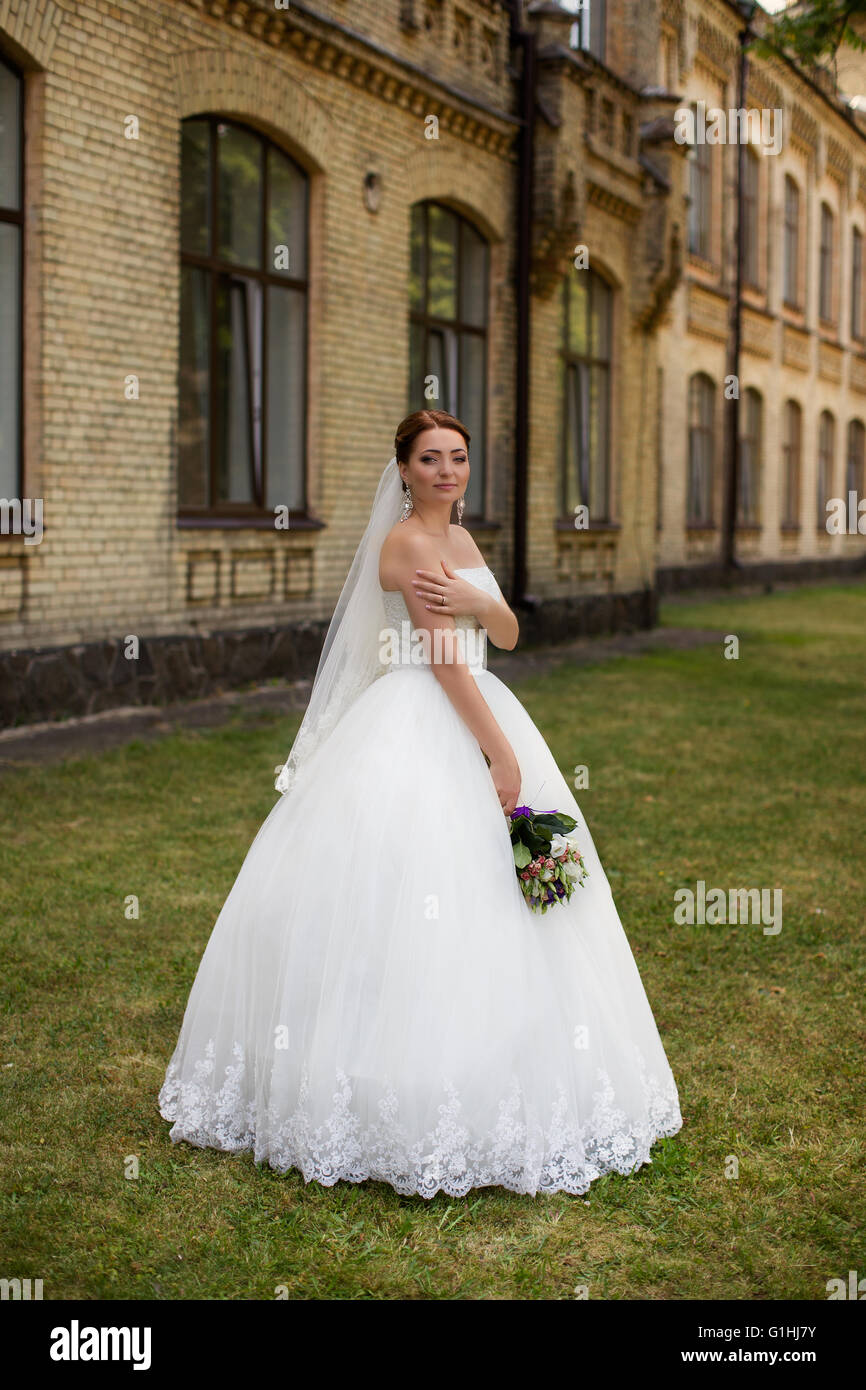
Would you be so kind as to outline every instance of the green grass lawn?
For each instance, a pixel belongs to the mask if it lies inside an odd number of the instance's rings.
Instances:
[[[720,645],[558,669],[517,689],[565,772],[586,763],[591,785],[576,794],[606,868],[680,1091],[685,1125],[637,1175],[598,1180],[586,1196],[521,1197],[490,1187],[461,1199],[400,1197],[384,1184],[319,1186],[230,1155],[171,1145],[156,1099],[200,954],[246,850],[273,801],[272,777],[295,728],[271,717],[124,747],[106,755],[4,774],[0,875],[3,968],[0,1133],[2,1148],[2,1275],[44,1279],[44,1298],[269,1299],[283,1285],[291,1297],[570,1299],[585,1284],[592,1299],[824,1299],[827,1279],[866,1271],[862,1177],[864,746],[866,586],[842,586],[667,606],[664,621],[710,627],[740,637],[739,660],[726,660]],[[784,925],[775,937],[754,926],[675,926],[674,892],[700,879],[709,886],[782,888]],[[139,897],[140,920],[126,920],[123,900]],[[138,1179],[125,1176],[131,1155],[139,1161]],[[732,1154],[740,1177],[725,1177]]]

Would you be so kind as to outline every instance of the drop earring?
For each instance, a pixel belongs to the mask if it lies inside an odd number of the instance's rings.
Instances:
[[[458,524],[462,526],[465,503],[463,496],[457,499],[456,506],[457,512]]]
[[[411,489],[408,484],[405,487],[405,494],[400,519],[401,522],[406,521],[413,511],[413,503]]]

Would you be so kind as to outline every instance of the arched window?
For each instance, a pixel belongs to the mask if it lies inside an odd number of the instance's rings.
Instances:
[[[242,518],[286,505],[291,513],[303,513],[306,505],[305,432],[307,309],[308,184],[306,175],[285,152],[257,131],[213,114],[186,119],[182,126],[180,399],[178,496],[181,514]]]
[[[740,458],[737,521],[741,526],[757,526],[760,522],[760,494],[763,453],[763,399],[758,391],[750,387],[745,391],[740,414]]]
[[[20,498],[22,487],[22,419],[23,237],[24,225],[23,202],[23,128],[24,84],[21,74],[4,58],[0,56],[0,495],[7,499]]]
[[[469,221],[449,208],[431,201],[414,205],[411,212],[410,277],[410,409],[445,409],[463,421],[470,433],[470,479],[466,495],[467,517],[483,517],[485,506],[487,343],[489,259],[487,243]]]
[[[782,482],[783,492],[782,525],[789,528],[798,527],[800,518],[800,482],[801,460],[802,418],[801,406],[793,400],[787,400],[784,409],[783,457],[783,477]]]
[[[864,459],[866,455],[866,430],[862,421],[853,418],[849,423],[848,428],[846,468],[846,492],[856,492],[858,500],[864,496]]]
[[[831,495],[833,483],[835,444],[835,421],[833,415],[825,409],[821,414],[819,422],[817,472],[816,479],[817,525],[820,530],[826,527],[827,515],[826,504]]]
[[[562,498],[565,515],[573,515],[576,506],[587,505],[591,521],[610,521],[610,413],[613,293],[606,281],[591,269],[574,269],[563,279],[561,295],[561,337],[560,372],[561,394],[561,455]]]
[[[833,213],[828,204],[822,202],[820,212],[819,279],[819,316],[822,321],[829,323],[833,321],[834,314],[833,293],[834,225],[835,221]]]
[[[784,303],[791,307],[799,307],[800,303],[799,282],[800,246],[800,192],[795,180],[787,174],[784,181],[784,260],[783,269]]]
[[[712,525],[715,434],[715,386],[710,377],[703,373],[696,373],[690,378],[688,404],[688,467],[687,490],[687,523],[693,526]]]

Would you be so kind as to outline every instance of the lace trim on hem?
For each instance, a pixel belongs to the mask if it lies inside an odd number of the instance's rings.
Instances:
[[[158,1096],[161,1117],[173,1123],[170,1139],[228,1152],[253,1151],[255,1163],[266,1162],[279,1173],[298,1168],[307,1183],[314,1180],[327,1188],[342,1180],[359,1183],[368,1179],[388,1183],[401,1195],[462,1197],[475,1187],[498,1186],[522,1195],[565,1193],[581,1196],[597,1178],[609,1173],[628,1175],[652,1161],[649,1150],[658,1139],[676,1134],[682,1125],[677,1089],[671,1072],[661,1079],[648,1076],[644,1059],[636,1046],[635,1058],[645,1104],[645,1120],[633,1125],[616,1105],[614,1088],[607,1073],[599,1069],[592,1114],[583,1127],[568,1117],[568,1101],[561,1083],[546,1127],[525,1122],[522,1090],[515,1076],[509,1094],[499,1101],[497,1123],[491,1132],[473,1143],[462,1119],[459,1094],[447,1080],[443,1087],[447,1099],[439,1107],[439,1121],[432,1133],[410,1143],[399,1121],[397,1096],[390,1089],[378,1104],[380,1119],[364,1128],[352,1110],[352,1083],[343,1070],[336,1073],[333,1111],[325,1124],[313,1127],[307,1114],[308,1082],[303,1076],[296,1110],[286,1122],[269,1111],[265,1135],[258,1134],[255,1102],[243,1100],[244,1054],[240,1042],[233,1045],[234,1064],[225,1068],[225,1081],[218,1090],[213,1086],[214,1044],[211,1040],[190,1081],[183,1081],[173,1061]]]

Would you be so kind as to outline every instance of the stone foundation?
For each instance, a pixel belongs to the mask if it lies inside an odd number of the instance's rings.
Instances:
[[[744,564],[729,576],[722,565],[716,562],[701,565],[662,567],[655,572],[658,592],[663,595],[691,590],[757,586],[778,583],[809,583],[817,580],[857,578],[866,575],[866,555],[835,559],[822,558]]]
[[[264,627],[207,634],[141,638],[138,659],[126,659],[123,640],[0,653],[0,724],[4,726],[90,714],[121,706],[169,703],[178,699],[199,697],[225,689],[274,678],[293,680],[315,673],[326,625],[309,623],[288,627]]]
[[[129,705],[162,705],[273,679],[288,681],[313,677],[328,623],[303,623],[222,631],[209,634],[141,638],[138,659],[126,658],[123,639],[89,644],[0,652],[0,727],[84,715]],[[840,560],[813,560],[746,565],[729,580],[720,564],[659,569],[658,588],[544,601],[520,611],[520,648],[560,643],[580,637],[648,629],[657,624],[659,594],[866,576],[866,556]]]
[[[215,632],[211,634],[141,638],[137,660],[125,657],[123,640],[58,647],[0,652],[0,727],[84,715],[129,705],[159,705],[271,679],[294,680],[314,676],[327,623],[309,623]],[[610,594],[549,601],[521,614],[521,646],[553,643],[580,636],[651,627],[656,619],[656,597],[652,590],[629,594]]]
[[[625,593],[611,593],[570,597],[542,602],[532,609],[519,611],[521,647],[563,642],[580,637],[647,629],[655,625],[658,618],[658,598],[655,590],[647,589]]]

